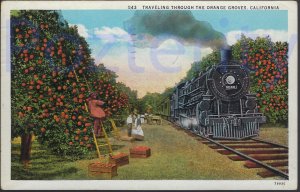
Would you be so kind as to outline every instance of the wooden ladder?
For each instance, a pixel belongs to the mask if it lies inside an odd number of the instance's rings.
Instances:
[[[113,153],[112,149],[111,144],[108,137],[104,126],[102,122],[103,121],[100,121],[100,125],[102,130],[104,134],[105,144],[102,144],[98,145],[98,142],[96,136],[94,132],[94,129],[92,129],[93,137],[97,152],[98,156],[98,157],[100,160],[100,161],[104,160],[102,155],[101,155],[99,147],[107,146],[109,150],[109,154],[112,155]],[[86,102],[85,103],[85,108],[87,112],[89,112],[88,109]]]
[[[110,123],[111,123],[114,135],[115,138],[119,140],[120,138],[120,134],[119,130],[116,125],[113,119],[109,119]]]
[[[99,161],[103,161],[105,158],[101,155],[100,151],[99,146],[101,147],[103,146],[107,146],[109,150],[109,154],[112,155],[113,152],[112,149],[111,145],[106,132],[104,127],[102,121],[100,123],[102,131],[103,131],[105,140],[106,143],[104,144],[98,145],[97,139],[94,132],[94,128],[92,131],[93,137],[97,152],[98,156],[98,158],[101,160]],[[73,71],[75,75],[77,83],[78,81],[79,83],[79,79],[75,70],[73,66]],[[84,75],[84,79],[89,91],[90,92],[91,92],[90,88],[86,80],[85,76]],[[86,102],[84,103],[85,105],[85,110],[89,113],[88,107]]]
[[[111,156],[113,152],[112,149],[109,139],[105,130],[105,128],[102,122],[99,124],[101,124],[101,128],[104,134],[104,138],[106,143],[104,144],[99,145],[97,144],[99,146],[97,147],[98,149],[99,150],[99,147],[108,146],[109,152],[109,153]],[[101,156],[100,152],[100,150],[99,153]],[[96,142],[97,143],[97,139]]]

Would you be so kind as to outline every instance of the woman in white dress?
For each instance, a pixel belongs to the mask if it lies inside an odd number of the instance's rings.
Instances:
[[[132,137],[136,139],[137,140],[144,140],[144,135],[143,131],[141,127],[141,118],[139,114],[135,120],[135,127],[136,128],[132,129]]]

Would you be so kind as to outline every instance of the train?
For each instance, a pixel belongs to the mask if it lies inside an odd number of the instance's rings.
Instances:
[[[232,50],[229,48],[223,48],[220,50],[221,62],[214,65],[201,72],[194,78],[176,85],[173,92],[162,101],[158,107],[159,111],[158,114],[177,124],[182,128],[190,130],[198,135],[218,139],[244,139],[254,137],[259,135],[260,125],[266,122],[266,117],[258,111],[256,94],[250,92],[250,72],[245,66],[232,59]]]

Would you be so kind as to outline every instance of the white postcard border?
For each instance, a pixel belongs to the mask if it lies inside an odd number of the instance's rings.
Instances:
[[[75,1],[69,2],[63,1],[59,2],[41,1],[36,1],[32,2],[26,1],[10,1],[2,2],[1,13],[1,86],[1,177],[2,189],[99,189],[129,189],[134,190],[147,189],[151,190],[160,189],[165,189],[184,190],[188,189],[195,190],[200,189],[207,190],[212,189],[216,190],[233,189],[239,190],[240,189],[263,190],[267,189],[272,190],[277,190],[296,189],[297,185],[298,156],[297,152],[297,137],[298,103],[297,66],[298,60],[297,56],[298,40],[292,47],[289,60],[289,156],[289,175],[290,179],[286,181],[284,186],[278,186],[274,185],[275,180],[146,180],[100,180],[52,180],[42,181],[32,180],[28,181],[20,180],[10,180],[11,170],[11,152],[10,148],[11,144],[10,133],[11,118],[10,109],[10,73],[9,69],[10,45],[9,28],[10,10],[25,9],[45,9],[47,10],[60,9],[128,9],[128,5],[135,5],[139,8],[143,5],[205,5],[249,5],[260,5],[267,6],[278,5],[281,10],[288,10],[288,30],[289,38],[295,35],[298,39],[297,26],[297,2],[293,1],[232,1],[228,2],[220,1],[208,1],[202,2],[196,1],[176,2],[158,1],[105,1],[91,2]]]

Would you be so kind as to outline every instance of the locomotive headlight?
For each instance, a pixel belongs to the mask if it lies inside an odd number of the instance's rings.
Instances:
[[[235,78],[233,76],[229,75],[230,76],[227,76],[225,80],[227,84],[231,85],[235,82]]]

